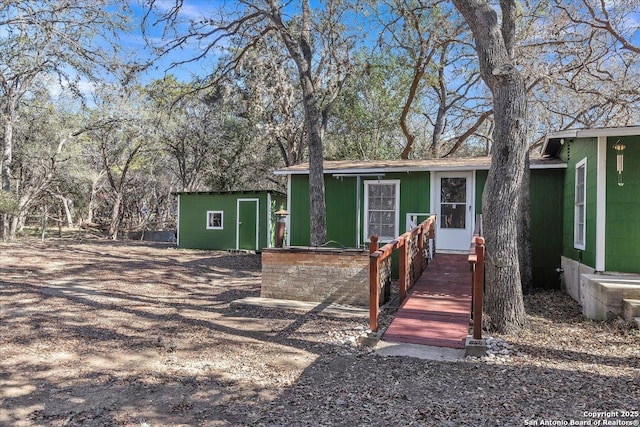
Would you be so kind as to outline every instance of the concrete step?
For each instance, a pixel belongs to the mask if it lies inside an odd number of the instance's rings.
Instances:
[[[622,300],[622,317],[627,320],[632,320],[633,318],[640,317],[640,299],[628,299],[626,298]]]

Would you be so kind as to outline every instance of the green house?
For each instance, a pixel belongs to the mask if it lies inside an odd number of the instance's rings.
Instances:
[[[541,157],[532,158],[530,189],[534,285],[540,288],[563,288],[582,304],[587,316],[593,318],[608,318],[622,310],[622,299],[633,294],[636,284],[640,290],[640,276],[628,276],[640,272],[640,127],[574,130],[550,134],[545,140]],[[373,234],[380,236],[382,242],[389,241],[433,213],[438,215],[436,238],[438,251],[467,252],[478,216],[482,211],[481,199],[490,164],[490,157],[448,159],[373,161],[327,161],[324,166],[326,199],[327,237],[333,246],[353,248],[365,247]],[[287,167],[274,173],[288,177],[287,209],[289,213],[287,244],[291,246],[308,246],[310,233],[308,164]],[[613,294],[601,290],[605,272],[607,283],[621,284]]]
[[[490,164],[490,157],[448,159],[372,161],[362,162],[340,161],[327,161],[324,166],[326,199],[327,235],[330,244],[339,247],[359,248],[367,246],[370,235],[377,235],[383,243],[403,233],[433,213],[438,215],[436,238],[438,251],[468,252],[477,217],[482,211],[481,199]],[[562,250],[563,182],[567,163],[560,160],[539,158],[531,160],[532,230],[534,252],[534,279],[539,286],[550,288],[559,287],[558,269]],[[287,244],[293,246],[308,246],[310,233],[308,182],[308,165],[303,164],[276,171],[275,173],[288,176],[288,203],[289,219]]]
[[[273,191],[231,191],[229,192],[176,192],[178,199],[177,239],[178,246],[184,248],[226,250],[230,249],[259,251],[274,244],[275,212],[287,205],[285,194]]]
[[[554,133],[547,136],[542,151],[544,156],[565,162],[567,167],[563,185],[563,241],[561,259],[565,290],[583,305],[583,310],[588,317],[596,319],[610,318],[623,312],[623,299],[640,299],[640,203],[640,126],[628,127],[573,130]]]

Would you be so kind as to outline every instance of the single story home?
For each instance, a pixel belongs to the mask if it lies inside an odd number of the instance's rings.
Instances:
[[[382,243],[392,240],[432,214],[437,214],[436,243],[437,251],[468,252],[477,216],[482,213],[482,195],[491,161],[489,157],[423,160],[347,161],[328,161],[324,163],[327,221],[327,239],[339,247],[360,248],[368,245],[370,235],[378,235]],[[534,278],[540,287],[552,288],[559,287],[559,274],[555,271],[559,268],[562,248],[563,181],[567,164],[561,160],[536,158],[531,160],[531,191],[532,205],[531,218],[534,252]],[[274,172],[288,177],[287,209],[290,213],[287,244],[291,246],[309,246],[310,227],[308,185],[308,164],[301,164]]]
[[[530,189],[534,285],[540,288],[559,288],[563,282],[569,293],[584,304],[583,298],[572,290],[572,283],[580,283],[582,273],[640,273],[640,167],[634,163],[640,162],[640,127],[628,127],[575,130],[551,134],[547,137],[540,157],[532,157]],[[337,247],[364,248],[373,234],[380,236],[382,242],[389,241],[433,213],[437,215],[436,246],[439,251],[468,251],[477,216],[482,213],[482,195],[490,164],[490,157],[419,160],[357,161],[326,161],[324,165],[327,225],[327,238]],[[288,178],[287,200],[288,222],[287,246],[308,246],[310,241],[309,172],[308,163],[274,171]],[[620,312],[622,302],[618,301],[604,317],[611,317],[611,313]]]
[[[273,246],[275,237],[275,212],[286,206],[286,195],[276,191],[229,191],[225,192],[177,192],[178,202],[177,237],[177,243],[180,248],[223,250],[244,250],[259,251],[264,248]]]

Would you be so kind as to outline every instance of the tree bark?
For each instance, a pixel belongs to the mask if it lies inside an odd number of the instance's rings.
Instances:
[[[530,202],[530,185],[529,152],[527,151],[522,183],[521,198],[521,204],[518,210],[520,215],[518,239],[520,245],[518,250],[520,271],[522,290],[524,294],[530,293],[533,289],[533,255],[531,235]]]
[[[122,197],[120,192],[114,192],[114,199],[112,209],[110,226],[109,227],[109,238],[113,240],[118,240],[118,235],[121,217],[120,212],[121,205],[122,201]]]
[[[309,1],[305,0],[302,3],[302,22],[299,36],[294,38],[282,21],[278,6],[274,1],[270,1],[271,11],[271,19],[276,25],[279,34],[297,68],[303,94],[303,106],[305,114],[305,123],[308,135],[309,155],[309,189],[310,211],[310,242],[312,246],[320,246],[326,243],[326,209],[323,165],[324,159],[322,133],[322,116],[318,103],[318,99],[312,75],[313,63],[311,33],[310,29],[311,19]]]
[[[3,124],[3,132],[4,130],[2,156],[0,159],[0,163],[1,189],[6,192],[10,192],[10,179],[11,173],[12,151],[13,126],[14,114],[15,109],[11,98],[6,100],[3,113],[4,117]],[[2,238],[6,243],[10,238],[10,224],[12,220],[11,215],[5,213],[3,215],[2,228]]]
[[[492,92],[495,115],[494,144],[492,151],[492,160],[483,197],[483,212],[487,254],[486,270],[486,308],[490,321],[491,328],[501,332],[514,332],[525,326],[526,318],[523,301],[518,258],[518,245],[519,215],[517,210],[521,206],[522,184],[527,146],[526,135],[526,123],[527,113],[524,81],[517,69],[510,54],[513,50],[514,15],[515,5],[513,0],[501,0],[503,24],[499,25],[496,11],[485,0],[453,0],[454,5],[461,12],[473,33],[483,79]]]

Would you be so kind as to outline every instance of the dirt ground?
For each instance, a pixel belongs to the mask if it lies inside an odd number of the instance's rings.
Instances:
[[[440,362],[394,357],[383,358],[353,344],[354,338],[368,329],[365,316],[331,316],[320,312],[303,315],[281,310],[229,307],[232,300],[260,294],[260,255],[184,250],[169,245],[52,239],[44,243],[29,241],[0,245],[0,426],[203,426],[376,425],[387,426],[424,425],[544,425],[543,421],[590,422],[618,420],[638,425],[640,405],[640,334],[619,321],[604,323],[584,321],[577,305],[563,294],[546,292],[526,298],[532,328],[516,336],[504,337],[517,347],[521,355],[493,363],[476,361]]]

